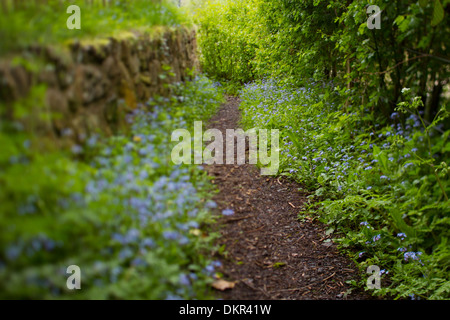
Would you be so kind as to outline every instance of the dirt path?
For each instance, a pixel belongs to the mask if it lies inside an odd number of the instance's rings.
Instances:
[[[349,296],[345,294],[351,286],[344,282],[356,278],[358,273],[350,261],[338,253],[335,245],[330,242],[325,242],[324,228],[319,224],[311,221],[301,222],[297,219],[297,215],[306,201],[307,194],[298,191],[299,185],[291,181],[260,175],[260,171],[253,165],[217,165],[205,166],[220,191],[214,199],[218,204],[219,214],[225,209],[233,209],[235,214],[221,217],[217,226],[222,235],[218,243],[225,246],[226,254],[219,257],[223,265],[220,269],[226,280],[237,282],[234,288],[218,293],[218,298],[239,300],[250,299],[366,299],[371,298],[366,293],[353,291]],[[228,97],[226,102],[210,123],[209,127],[221,130],[224,134],[226,129],[238,128],[240,113],[238,109],[240,101],[235,97]]]

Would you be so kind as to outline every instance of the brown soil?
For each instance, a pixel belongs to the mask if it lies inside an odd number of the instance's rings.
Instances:
[[[204,166],[220,191],[214,198],[218,205],[219,217],[217,227],[222,236],[217,242],[225,247],[225,253],[217,256],[223,265],[220,270],[225,280],[235,282],[234,288],[223,291],[217,291],[218,298],[235,300],[262,299],[371,299],[366,293],[355,290],[348,294],[351,287],[346,281],[359,278],[359,273],[351,261],[339,253],[334,243],[326,242],[325,227],[312,219],[298,220],[298,214],[305,205],[307,193],[301,190],[301,185],[287,179],[260,175],[260,171],[255,165],[216,165]],[[240,101],[235,97],[227,97],[227,101],[211,121],[209,127],[221,130],[224,134],[226,129],[238,128],[240,113],[238,109]],[[230,216],[221,216],[222,209],[233,209],[235,213]]]

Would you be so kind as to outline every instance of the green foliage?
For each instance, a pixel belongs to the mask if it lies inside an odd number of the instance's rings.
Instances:
[[[406,87],[419,93],[424,104],[424,118],[430,121],[439,109],[439,98],[449,76],[448,66],[450,53],[446,41],[450,35],[450,16],[443,14],[450,1],[394,1],[382,0],[369,2],[381,8],[381,29],[370,30],[367,26],[368,15],[366,11],[368,1],[356,0],[348,2],[315,0],[286,0],[280,1],[253,0],[245,2],[235,1],[214,2],[199,9],[197,18],[204,71],[218,79],[230,81],[241,85],[252,80],[267,76],[277,77],[282,81],[300,85],[310,78],[332,80],[352,90],[347,91],[346,107],[356,107],[362,105],[369,108],[375,113],[387,119],[401,100],[401,88]]]
[[[252,28],[258,25],[256,22],[258,18],[256,10],[252,10],[253,2],[247,2],[220,1],[216,2],[209,2],[209,6],[203,9],[197,10],[197,15],[201,21],[201,27],[199,33],[199,44],[201,48],[202,56],[202,63],[204,72],[219,79],[227,79],[234,83],[244,83],[253,79],[255,73],[253,61],[257,44],[254,38],[258,30]]]
[[[0,298],[62,299],[135,299],[210,298],[206,285],[211,281],[215,264],[210,261],[209,254],[213,248],[214,233],[209,233],[207,227],[212,220],[209,209],[211,191],[207,175],[201,168],[192,166],[175,166],[170,159],[172,130],[188,126],[194,120],[206,120],[222,100],[222,94],[208,79],[202,77],[173,86],[174,97],[153,99],[129,116],[131,132],[108,138],[91,136],[84,145],[74,145],[71,150],[59,150],[45,146],[24,121],[35,105],[29,99],[19,102],[15,109],[24,111],[15,115],[14,121],[0,121],[0,138],[3,148],[0,160],[0,280]],[[81,267],[81,290],[70,291],[66,288],[67,268],[70,264]],[[37,89],[32,97],[37,100],[45,91]]]
[[[98,36],[104,37],[126,31],[135,30],[147,32],[153,27],[162,26],[172,27],[191,24],[189,18],[185,15],[169,1],[139,0],[129,1],[125,0],[113,1],[113,4],[103,5],[103,1],[96,1],[91,4],[84,0],[63,1],[55,0],[50,0],[43,4],[35,3],[34,1],[7,11],[0,9],[1,18],[0,23],[0,56],[10,51],[26,48],[31,45],[42,44],[55,44],[66,41],[72,41],[78,39],[92,38]],[[81,10],[81,30],[67,30],[66,22],[70,15],[66,11],[70,4],[77,4]]]
[[[448,277],[450,265],[450,253],[448,245],[450,203],[447,196],[450,190],[448,166],[447,162],[450,156],[449,130],[441,131],[440,126],[450,115],[448,107],[442,107],[431,124],[426,125],[417,108],[423,103],[419,97],[411,97],[410,89],[403,90],[405,102],[399,104],[398,111],[405,112],[409,115],[403,122],[398,112],[391,114],[393,124],[384,126],[374,124],[369,117],[361,119],[361,114],[345,112],[340,109],[346,98],[337,87],[322,83],[312,83],[299,89],[273,80],[267,80],[245,86],[241,93],[243,117],[243,124],[248,127],[279,129],[282,135],[280,162],[280,174],[289,176],[304,183],[313,193],[311,197],[319,201],[312,208],[337,236],[342,247],[352,249],[349,253],[360,265],[363,270],[374,263],[389,273],[384,285],[375,294],[404,298],[411,294],[429,299],[446,299],[450,297],[448,290]]]
[[[449,47],[446,42],[450,34],[448,8],[450,1],[381,1],[267,0],[214,2],[200,8],[197,19],[204,70],[217,79],[226,82],[228,87],[241,86],[243,125],[247,127],[280,129],[282,136],[281,174],[290,176],[304,183],[313,193],[312,197],[320,202],[309,209],[318,213],[323,221],[339,234],[339,241],[360,264],[362,269],[372,264],[382,266],[390,273],[383,275],[387,282],[377,294],[404,298],[411,294],[432,299],[448,298],[450,252],[447,243],[449,235],[448,162],[450,155],[448,109],[448,66]],[[381,9],[381,29],[369,29],[367,6],[374,4]],[[355,256],[355,250],[362,253]]]

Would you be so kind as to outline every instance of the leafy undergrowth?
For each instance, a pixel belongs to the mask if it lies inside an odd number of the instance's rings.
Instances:
[[[0,55],[12,51],[25,48],[31,44],[55,44],[70,41],[76,38],[81,39],[99,36],[105,37],[126,31],[134,30],[149,31],[154,26],[176,27],[182,25],[188,27],[191,23],[188,16],[182,13],[182,11],[169,1],[137,0],[129,1],[117,0],[105,6],[104,1],[97,0],[89,2],[82,0],[77,0],[64,3],[58,0],[47,0],[45,4],[32,2],[16,5],[14,9],[10,7],[6,13],[0,5],[0,35],[2,40],[0,44]],[[66,12],[70,5],[79,5],[81,12],[81,28],[71,30],[67,29],[67,21],[72,14]]]
[[[128,117],[132,128],[129,133],[107,138],[91,136],[84,146],[74,146],[71,151],[41,150],[37,139],[26,132],[20,123],[1,123],[0,139],[5,150],[0,157],[0,282],[0,298],[40,298],[148,299],[209,298],[206,284],[210,282],[216,263],[209,258],[215,235],[207,233],[207,225],[212,220],[209,210],[215,203],[207,200],[211,192],[206,173],[199,167],[174,165],[171,160],[171,132],[175,129],[189,127],[194,120],[208,119],[222,100],[222,94],[204,77],[175,86],[172,99],[161,98],[150,101]],[[69,291],[66,286],[67,267],[75,264],[81,268],[81,290]]]
[[[391,116],[391,122],[381,126],[367,110],[350,113],[342,109],[347,91],[329,84],[309,82],[304,88],[296,88],[271,79],[247,84],[241,91],[243,123],[246,128],[261,128],[280,129],[280,169],[282,173],[304,183],[313,193],[312,198],[320,201],[312,203],[308,211],[300,214],[318,214],[321,220],[329,226],[328,234],[335,233],[335,239],[358,263],[363,274],[371,264],[381,267],[381,288],[374,291],[376,295],[400,298],[410,298],[448,299],[450,295],[449,267],[450,263],[450,252],[448,244],[450,203],[448,199],[450,188],[447,162],[450,156],[449,130],[442,131],[440,124],[450,113],[443,107],[431,124],[426,124],[417,110],[421,103],[420,99],[411,97],[408,89],[403,89],[404,101]],[[367,288],[365,282],[355,283],[355,285]]]

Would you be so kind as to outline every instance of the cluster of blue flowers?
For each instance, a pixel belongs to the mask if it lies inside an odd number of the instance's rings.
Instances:
[[[211,251],[212,237],[203,235],[202,225],[208,222],[210,209],[217,207],[216,203],[208,199],[210,186],[202,167],[174,165],[171,161],[171,135],[174,129],[189,128],[192,116],[204,120],[221,102],[221,95],[209,80],[202,77],[180,86],[183,90],[177,100],[163,98],[143,104],[126,117],[130,125],[128,133],[105,138],[95,135],[86,137],[84,145],[76,145],[69,150],[71,154],[84,157],[88,161],[77,161],[68,156],[52,155],[38,167],[34,162],[28,162],[24,170],[47,174],[41,179],[36,179],[34,189],[43,188],[41,193],[29,192],[16,207],[17,214],[21,219],[15,231],[0,224],[3,230],[0,255],[0,296],[38,298],[66,295],[66,268],[73,263],[81,268],[83,289],[76,293],[89,298],[145,298],[154,299],[203,297],[206,292],[205,288],[219,264],[202,255],[202,250]],[[75,133],[67,128],[62,134],[68,137]],[[24,166],[24,163],[14,162],[12,166]],[[10,216],[14,220],[0,222],[12,224],[16,217]],[[18,279],[15,283],[10,282],[12,278]]]

